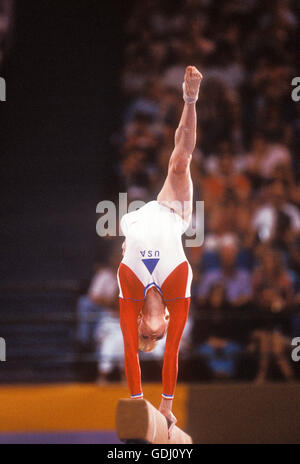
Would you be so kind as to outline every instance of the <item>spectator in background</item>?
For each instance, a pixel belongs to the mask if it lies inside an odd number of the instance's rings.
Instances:
[[[193,335],[193,339],[195,346],[195,352],[204,358],[212,374],[216,378],[231,378],[236,375],[238,357],[242,352],[242,346],[235,340],[236,330],[236,320],[230,304],[227,299],[225,288],[222,283],[216,283],[211,286],[207,297],[198,310],[194,324]]]
[[[219,203],[225,199],[231,197],[245,201],[249,196],[251,187],[250,183],[246,176],[238,172],[234,168],[234,158],[231,151],[230,144],[226,141],[222,141],[219,145],[218,149],[217,164],[215,169],[215,173],[208,176],[204,176],[202,190],[203,188],[203,197],[205,202],[207,202],[209,207],[213,203]]]
[[[254,296],[256,307],[259,308],[257,326],[252,335],[252,340],[257,347],[259,352],[259,365],[256,382],[260,383],[266,380],[269,363],[272,355],[286,380],[292,380],[294,375],[287,356],[288,340],[285,335],[289,327],[286,327],[286,318],[281,315],[288,310],[291,304],[293,291],[290,278],[284,268],[278,251],[270,249],[262,249],[260,258],[261,263],[255,272],[253,278],[253,282]]]
[[[92,301],[97,304],[101,305],[101,316],[95,329],[95,340],[97,345],[98,361],[98,382],[102,383],[106,382],[108,375],[112,372],[115,367],[118,367],[122,378],[124,378],[124,360],[123,339],[120,327],[119,309],[118,300],[118,288],[116,280],[116,273],[120,258],[119,250],[114,250],[109,259],[108,267],[101,269],[93,280],[90,291]]]
[[[102,263],[99,265],[89,287],[87,294],[79,299],[77,309],[78,326],[77,333],[77,339],[83,344],[88,344],[95,343],[98,357],[98,364],[99,382],[104,382],[115,366],[119,367],[122,375],[124,369],[123,362],[124,355],[123,348],[123,340],[120,328],[119,320],[118,297],[118,288],[116,278],[116,273],[119,262],[119,252],[112,251],[106,265]]]
[[[265,135],[257,132],[253,139],[252,149],[248,157],[248,173],[259,186],[259,183],[272,178],[275,168],[279,165],[283,167],[290,166],[291,160],[289,150],[281,144],[273,144],[269,143]]]
[[[144,165],[147,157],[145,151],[135,148],[130,150],[127,156],[123,160],[121,164],[121,168],[123,184],[123,190],[127,192],[129,197],[129,201],[131,201],[138,198],[146,201],[148,197],[149,193],[147,188],[148,186],[148,180],[147,175],[144,169]]]
[[[253,225],[257,232],[261,241],[264,242],[272,239],[275,236],[278,219],[282,213],[289,218],[291,227],[292,230],[298,233],[300,230],[300,213],[299,208],[289,202],[287,197],[288,191],[283,182],[275,180],[268,187],[266,191],[266,200],[259,205],[253,217]]]
[[[139,114],[147,116],[151,120],[159,118],[160,114],[160,97],[162,93],[160,81],[156,79],[153,79],[146,82],[144,91],[141,96],[134,100],[127,110],[125,117],[126,121],[129,122],[137,115]]]
[[[203,278],[199,286],[198,293],[199,302],[201,303],[209,294],[213,285],[220,283],[224,286],[227,301],[229,302],[231,306],[240,307],[246,304],[250,299],[252,294],[250,273],[244,269],[239,269],[236,265],[237,254],[239,250],[237,242],[232,237],[228,236],[221,245],[219,250],[220,264],[220,268],[206,271],[203,276]]]

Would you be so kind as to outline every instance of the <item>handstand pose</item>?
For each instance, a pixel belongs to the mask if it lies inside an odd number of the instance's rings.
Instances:
[[[191,221],[193,188],[190,172],[190,165],[196,141],[196,113],[195,106],[202,77],[201,73],[194,67],[188,66],[185,73],[183,87],[183,97],[185,102],[180,122],[175,134],[175,147],[170,158],[167,177],[156,201],[151,201],[138,210],[124,215],[121,221],[121,227],[125,238],[123,258],[118,270],[118,280],[120,292],[120,322],[124,340],[125,362],[126,375],[132,399],[143,398],[141,382],[141,374],[138,355],[138,350],[151,351],[158,340],[167,334],[162,375],[163,390],[160,411],[166,416],[169,426],[169,435],[177,420],[171,411],[178,371],[178,354],[181,337],[187,320],[190,302],[190,289],[192,278],[192,272],[183,250],[181,237]]]

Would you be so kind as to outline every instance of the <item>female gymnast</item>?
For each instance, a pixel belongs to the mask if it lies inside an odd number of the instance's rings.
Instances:
[[[187,320],[190,302],[190,289],[192,278],[192,272],[183,249],[181,236],[186,230],[191,220],[193,188],[190,172],[190,165],[196,141],[196,111],[195,107],[202,78],[201,73],[194,67],[188,66],[185,73],[183,87],[184,106],[179,125],[175,133],[175,147],[170,158],[167,177],[156,201],[150,201],[138,210],[124,215],[121,221],[121,229],[126,238],[123,247],[123,257],[118,270],[120,313],[120,323],[124,341],[125,363],[126,376],[132,399],[143,398],[138,350],[151,351],[157,342],[167,334],[162,375],[163,392],[159,410],[166,417],[169,427],[169,436],[177,420],[171,411],[178,371],[178,354],[181,337]]]

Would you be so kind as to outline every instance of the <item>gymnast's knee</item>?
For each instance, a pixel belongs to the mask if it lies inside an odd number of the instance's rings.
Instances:
[[[178,176],[188,176],[189,174],[190,165],[192,157],[191,153],[190,155],[183,153],[185,154],[178,155],[171,157],[169,164],[169,173],[172,173]]]

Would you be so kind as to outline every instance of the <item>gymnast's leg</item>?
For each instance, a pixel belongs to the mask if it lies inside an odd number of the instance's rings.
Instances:
[[[166,205],[173,209],[183,218],[186,223],[190,223],[192,212],[193,186],[190,171],[190,165],[196,141],[196,128],[197,124],[196,109],[195,105],[197,100],[200,84],[202,79],[202,75],[195,67],[189,66],[186,70],[183,87],[185,103],[179,125],[175,134],[175,147],[170,158],[167,177],[162,189],[157,198],[157,201]],[[176,422],[176,419],[172,412],[172,405],[178,370],[178,355],[179,345],[186,322],[188,314],[190,298],[183,298],[167,302],[168,309],[170,313],[170,319],[165,351],[163,371],[163,395],[159,410],[165,415],[169,423],[169,437]]]
[[[190,164],[196,141],[196,128],[197,124],[196,111],[195,107],[200,85],[202,78],[202,74],[194,67],[188,66],[184,78],[184,98],[185,102],[180,122],[175,134],[175,147],[170,158],[167,177],[163,186],[156,200],[172,208],[189,224],[192,212],[192,207],[193,187],[190,172]]]

